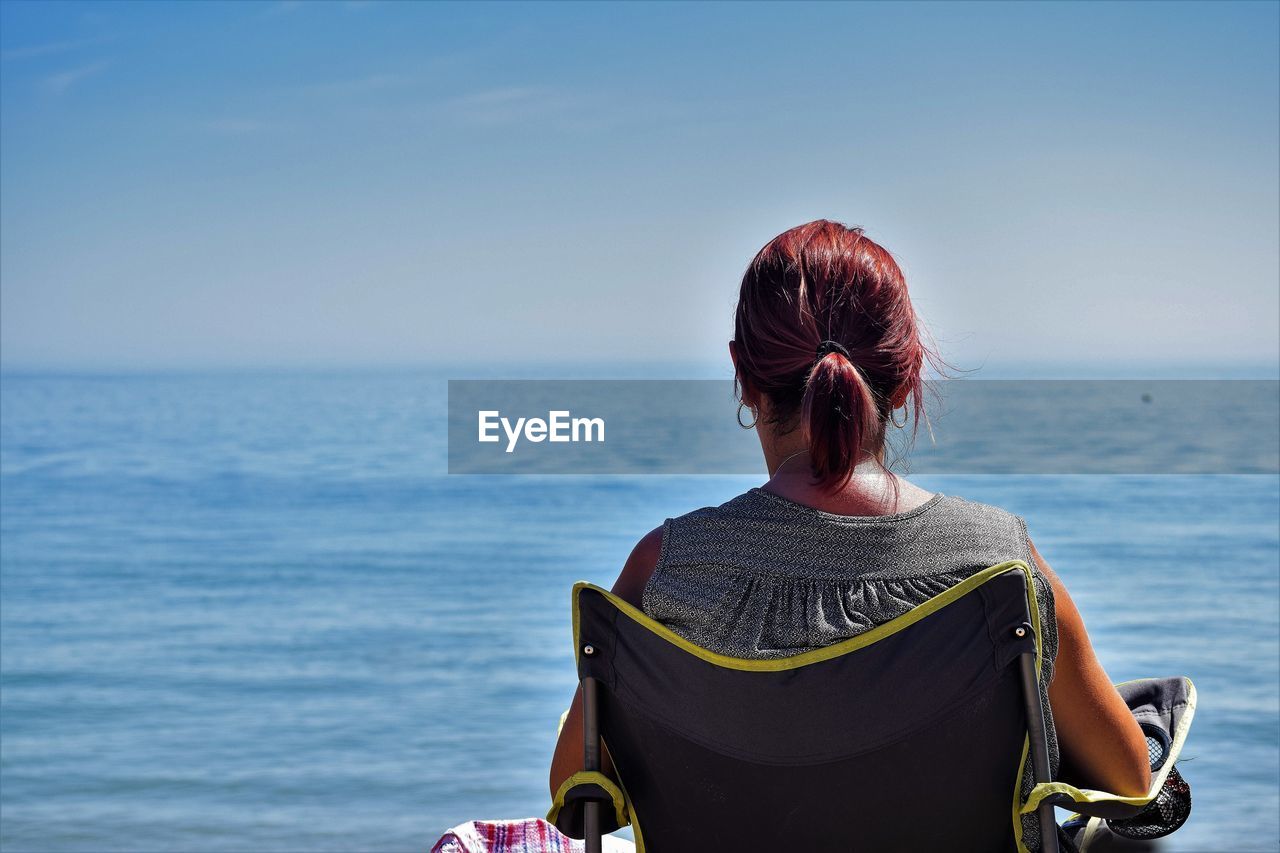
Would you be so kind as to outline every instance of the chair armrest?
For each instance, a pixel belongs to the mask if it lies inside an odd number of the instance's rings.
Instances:
[[[559,788],[546,818],[551,823],[562,833],[571,838],[582,839],[585,835],[583,805],[589,801],[600,802],[608,807],[601,810],[601,831],[607,834],[629,824],[630,820],[625,797],[616,783],[601,772],[584,770],[573,774]]]
[[[1171,778],[1181,787],[1187,787],[1173,769],[1182,749],[1195,712],[1196,692],[1190,679],[1182,677],[1144,679],[1118,684],[1117,688],[1137,720],[1147,732],[1153,772],[1150,790],[1142,797],[1124,797],[1110,792],[1078,788],[1064,782],[1043,783],[1036,786],[1021,809],[1022,814],[1032,813],[1042,801],[1085,815],[1117,821],[1133,818],[1142,813],[1159,797]]]

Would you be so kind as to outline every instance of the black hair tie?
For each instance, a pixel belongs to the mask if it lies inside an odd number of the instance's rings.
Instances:
[[[843,345],[838,342],[830,340],[824,340],[818,346],[816,352],[817,359],[819,360],[832,353],[838,353],[844,356],[847,360],[850,359],[850,353]]]

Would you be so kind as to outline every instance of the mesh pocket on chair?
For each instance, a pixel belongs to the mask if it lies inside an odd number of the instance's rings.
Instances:
[[[1191,812],[1191,798],[1190,787],[1175,767],[1171,767],[1160,791],[1147,808],[1133,818],[1108,820],[1108,827],[1117,835],[1127,838],[1141,840],[1150,840],[1168,835],[1183,825]],[[1153,773],[1163,767],[1170,748],[1169,735],[1162,729],[1146,724],[1141,725],[1147,737],[1148,753]]]

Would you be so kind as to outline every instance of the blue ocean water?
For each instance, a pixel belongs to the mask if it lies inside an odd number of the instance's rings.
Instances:
[[[540,815],[546,808],[546,770],[558,719],[574,687],[568,620],[568,588],[577,578],[610,584],[635,540],[668,516],[722,501],[761,481],[752,477],[445,476],[444,374],[410,372],[161,374],[124,376],[5,375],[0,385],[0,846],[5,850],[423,850],[448,826],[469,818]],[[1274,850],[1280,842],[1280,476],[947,476],[919,477],[924,487],[998,504],[1026,517],[1036,542],[1072,590],[1113,679],[1187,673],[1199,687],[1199,710],[1182,768],[1195,794],[1192,820],[1167,843],[1167,850]]]

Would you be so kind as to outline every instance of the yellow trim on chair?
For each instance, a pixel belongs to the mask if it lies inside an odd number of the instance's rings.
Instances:
[[[702,648],[682,637],[609,591],[588,582],[575,583],[572,593],[572,618],[576,661],[581,653],[579,596],[582,591],[588,590],[601,594],[619,611],[641,626],[688,653],[716,666],[742,671],[775,672],[791,670],[836,658],[873,644],[908,627],[957,600],[1000,574],[1017,569],[1027,574],[1029,597],[1034,605],[1031,571],[1024,561],[1009,561],[985,569],[922,603],[903,615],[848,640],[785,658],[759,660],[738,658],[719,654]],[[1033,626],[1036,630],[1038,650],[1038,618],[1032,606]]]
[[[616,821],[619,827],[630,824],[626,802],[622,791],[614,781],[600,771],[587,771],[583,770],[573,774],[561,784],[556,793],[552,806],[545,820],[554,825],[557,818],[565,803],[565,798],[570,790],[580,785],[594,784],[604,789],[612,798]]]
[[[1016,565],[1025,573],[1028,601],[1028,611],[1030,616],[1035,643],[1035,666],[1037,689],[1039,685],[1043,652],[1042,648],[1040,614],[1034,583],[1034,573],[1025,562],[1017,561]],[[1023,840],[1022,814],[1020,808],[1022,793],[1022,782],[1030,750],[1030,731],[1024,737],[1024,742],[1014,785],[1012,823],[1017,853],[1030,853]]]
[[[1105,823],[1102,819],[1095,817],[1090,817],[1087,821],[1083,832],[1079,835],[1076,843],[1079,853],[1086,853],[1092,846],[1094,840],[1098,838]]]
[[[627,810],[627,816],[633,833],[634,843],[637,853],[645,853],[645,846],[642,832],[639,820],[635,812],[630,798],[625,788],[620,781],[624,803]],[[607,751],[607,743],[605,743],[605,748]]]
[[[1031,853],[1023,841],[1023,830],[1020,810],[1022,781],[1029,752],[1030,741],[1029,735],[1025,735],[1014,786],[1012,808],[1013,813],[1012,824],[1016,850],[1020,853]]]

